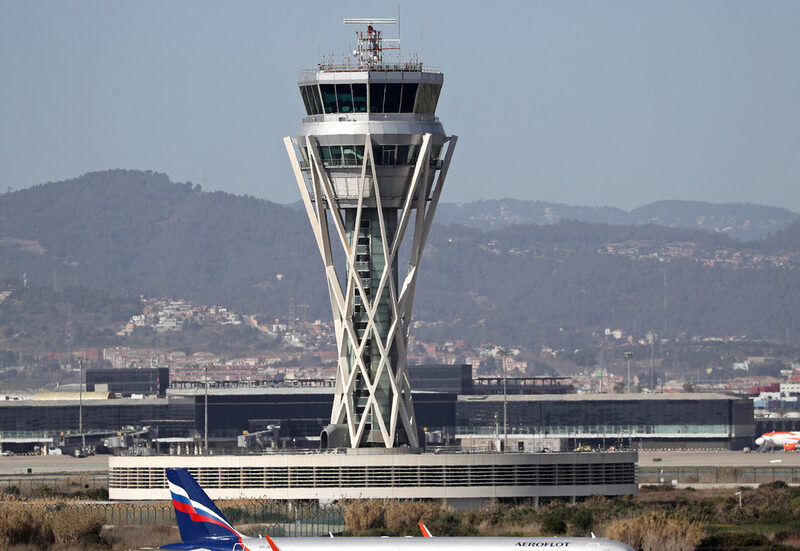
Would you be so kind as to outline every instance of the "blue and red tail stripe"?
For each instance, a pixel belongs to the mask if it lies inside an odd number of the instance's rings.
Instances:
[[[236,531],[195,480],[185,469],[166,469],[167,478],[181,538],[185,542],[191,542],[208,538],[225,539],[242,542],[242,535]]]

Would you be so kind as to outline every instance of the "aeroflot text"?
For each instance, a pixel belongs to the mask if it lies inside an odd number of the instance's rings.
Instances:
[[[555,542],[537,541],[535,542],[517,542],[515,546],[534,547],[568,547],[570,542]]]

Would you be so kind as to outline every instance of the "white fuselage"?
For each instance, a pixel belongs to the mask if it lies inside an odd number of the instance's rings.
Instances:
[[[792,451],[795,449],[800,441],[800,431],[776,431],[766,433],[755,440],[755,444],[760,447],[765,449],[770,448],[781,448]]]
[[[634,551],[631,547],[620,542],[601,538],[563,537],[435,537],[431,538],[417,537],[339,537],[333,538],[307,537],[287,538],[271,538],[279,551],[317,551],[321,550],[338,551],[393,551],[401,549],[407,551],[521,551],[529,549],[561,549],[573,551]],[[244,538],[241,544],[232,545],[231,551],[274,551],[266,538]],[[199,544],[198,550],[206,548]]]

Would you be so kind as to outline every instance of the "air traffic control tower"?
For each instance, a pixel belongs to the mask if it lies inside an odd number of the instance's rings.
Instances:
[[[295,138],[287,137],[284,141],[324,266],[333,314],[338,351],[338,365],[331,423],[321,434],[321,448],[421,447],[408,377],[406,351],[417,275],[422,254],[456,143],[456,136],[447,136],[435,112],[444,78],[442,72],[424,66],[419,60],[391,62],[387,57],[399,52],[399,39],[385,39],[378,27],[397,22],[393,19],[347,19],[343,22],[362,25],[367,29],[357,32],[357,48],[344,64],[324,63],[301,73],[298,82],[306,114]],[[401,267],[398,257],[404,239],[410,240],[410,257]],[[345,265],[344,277],[336,270]]]

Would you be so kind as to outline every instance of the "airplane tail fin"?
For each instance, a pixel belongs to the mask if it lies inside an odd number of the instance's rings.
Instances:
[[[180,469],[166,468],[166,474],[177,521],[182,541],[189,542],[211,537],[220,538],[231,538],[241,540],[241,535],[235,530],[216,506],[186,469]]]

